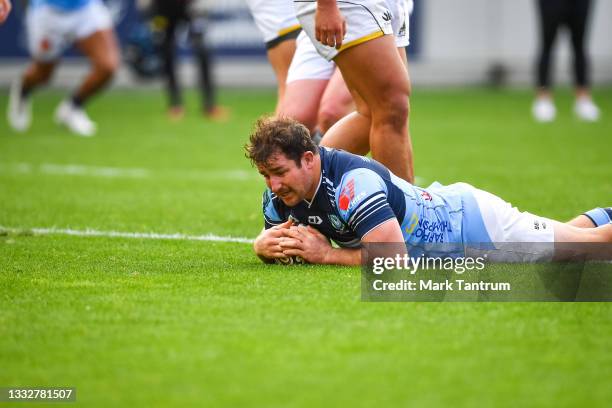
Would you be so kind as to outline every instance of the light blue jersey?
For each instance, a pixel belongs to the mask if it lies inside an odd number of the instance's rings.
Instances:
[[[462,182],[445,187],[437,183],[425,189],[414,186],[392,174],[389,170],[374,160],[334,149],[320,148],[322,175],[315,197],[310,203],[304,201],[293,207],[288,207],[268,189],[264,194],[263,207],[266,229],[292,218],[297,222],[310,225],[343,247],[358,247],[362,239],[368,232],[392,218],[396,218],[401,227],[404,240],[409,248],[426,253],[438,252],[441,244],[452,244],[461,249],[467,243],[487,243],[492,242],[482,219],[478,204],[472,192],[474,188]]]
[[[37,7],[42,5],[46,5],[66,12],[75,11],[83,7],[88,4],[93,0],[31,0],[30,7]]]

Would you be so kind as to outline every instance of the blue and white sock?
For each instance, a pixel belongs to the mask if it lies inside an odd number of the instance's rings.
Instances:
[[[583,215],[587,216],[597,227],[611,223],[612,223],[612,207],[608,207],[606,208],[596,208],[586,212]]]

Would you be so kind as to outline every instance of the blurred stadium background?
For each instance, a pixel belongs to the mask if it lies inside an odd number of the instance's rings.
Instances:
[[[410,71],[414,86],[459,86],[463,85],[502,84],[529,86],[533,83],[534,58],[538,44],[535,0],[468,0],[458,3],[453,0],[415,0],[415,13],[411,19]],[[221,87],[274,87],[273,73],[266,61],[261,35],[255,26],[245,3],[240,0],[226,0],[222,2],[200,0],[202,8],[208,10],[210,18],[207,37],[216,57],[216,76]],[[609,23],[612,13],[612,3],[608,1],[596,1],[592,11],[589,47],[592,59],[593,81],[595,85],[612,83],[612,27]],[[27,55],[25,36],[22,23],[23,8],[17,0],[14,12],[0,29],[0,86],[6,87],[23,67],[23,62]],[[139,19],[133,0],[107,0],[116,20],[118,34],[123,41]],[[558,38],[556,76],[560,83],[569,83],[571,75],[569,59],[571,55],[567,36],[565,32]],[[73,77],[85,71],[81,58],[72,53],[59,70],[52,84],[60,87],[71,86]],[[124,66],[114,81],[114,87],[151,86],[150,82],[137,82]],[[188,48],[183,47],[182,79],[186,85],[194,84],[196,78],[195,71],[190,61]]]

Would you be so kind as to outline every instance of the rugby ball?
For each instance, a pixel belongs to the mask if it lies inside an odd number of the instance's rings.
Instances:
[[[288,256],[290,257],[278,258],[275,259],[275,263],[279,265],[291,265],[304,264],[306,263],[304,259],[299,256]]]

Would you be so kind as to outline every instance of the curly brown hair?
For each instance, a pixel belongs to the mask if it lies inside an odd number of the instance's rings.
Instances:
[[[265,165],[272,156],[277,153],[282,153],[289,159],[294,160],[298,167],[301,167],[301,158],[306,151],[310,151],[317,155],[318,151],[317,147],[313,141],[307,128],[302,124],[295,120],[284,117],[261,117],[255,124],[249,139],[249,143],[244,146],[245,150],[245,157],[251,160],[252,165]]]

